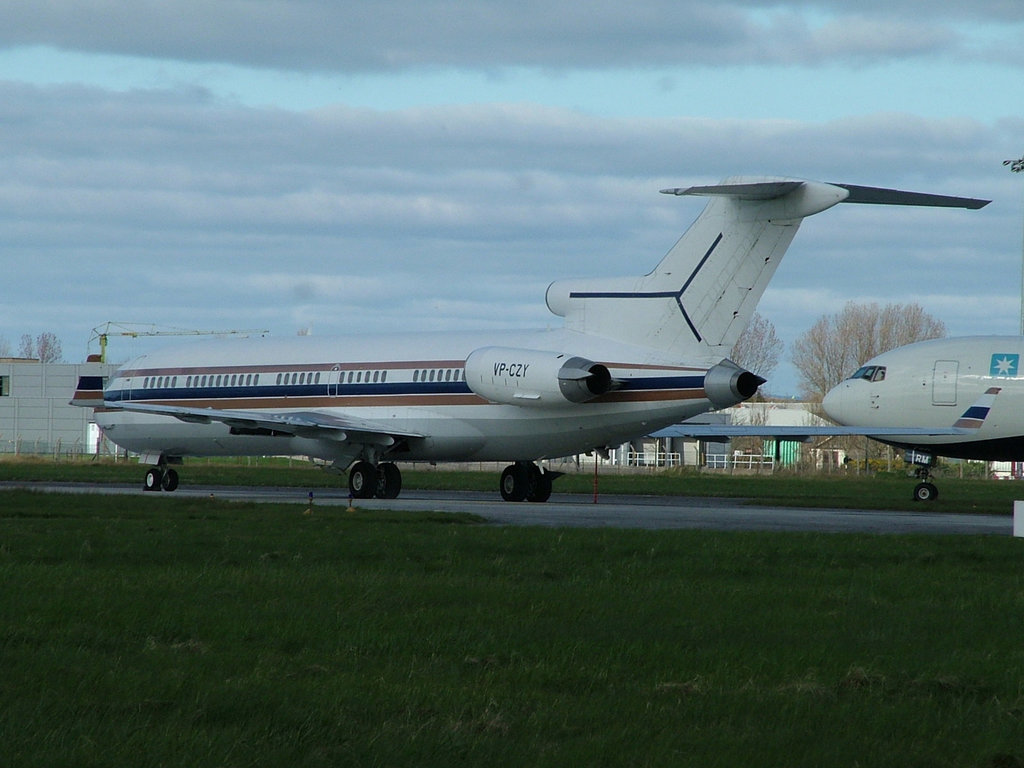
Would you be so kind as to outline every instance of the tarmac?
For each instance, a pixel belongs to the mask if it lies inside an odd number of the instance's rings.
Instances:
[[[184,497],[206,497],[257,502],[310,503],[310,492],[314,508],[346,509],[351,505],[364,510],[381,509],[472,513],[495,525],[585,528],[631,528],[651,530],[700,529],[727,531],[777,531],[878,534],[1013,535],[1013,519],[1010,509],[1005,516],[931,511],[924,503],[920,511],[889,511],[819,507],[812,508],[760,505],[754,500],[674,496],[600,495],[596,503],[591,495],[555,493],[546,503],[503,502],[496,492],[426,491],[410,490],[393,500],[366,499],[350,500],[346,488],[306,490],[301,488],[181,486],[173,495]],[[75,483],[48,483],[4,482],[0,488],[24,487],[49,492],[125,494],[139,496],[141,501],[158,493],[142,491],[141,486]]]

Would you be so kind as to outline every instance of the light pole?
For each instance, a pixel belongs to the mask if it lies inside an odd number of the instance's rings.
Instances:
[[[1022,271],[1021,294],[1021,307],[1020,330],[1021,335],[1024,336],[1024,229],[1022,229]],[[1013,160],[1004,160],[1002,164],[1009,167],[1012,173],[1018,173],[1024,172],[1024,155],[1023,157]]]

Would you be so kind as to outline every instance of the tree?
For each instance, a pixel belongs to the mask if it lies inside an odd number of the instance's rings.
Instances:
[[[792,360],[800,373],[802,394],[807,400],[820,401],[828,391],[868,360],[881,353],[909,343],[945,336],[946,332],[944,323],[928,314],[917,304],[889,304],[881,309],[877,303],[863,304],[848,302],[840,313],[820,317],[792,346]]]
[[[63,358],[61,341],[51,332],[43,332],[36,338],[36,354],[39,360],[44,363],[61,362]]]
[[[62,346],[60,340],[51,332],[43,332],[37,336],[35,343],[29,334],[23,334],[20,341],[19,352],[19,357],[26,358],[35,358],[44,363],[59,362],[63,361]]]
[[[777,337],[774,325],[755,311],[746,328],[730,352],[730,358],[744,368],[767,379],[778,363],[779,357],[784,345]]]

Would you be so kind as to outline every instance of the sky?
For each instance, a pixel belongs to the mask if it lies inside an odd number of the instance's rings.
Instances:
[[[789,346],[819,318],[852,302],[917,302],[955,335],[1020,332],[1024,178],[1001,164],[1024,154],[1024,4],[1014,0],[758,1],[639,0],[635,2],[356,0],[0,0],[0,338],[16,355],[22,334],[56,333],[69,363],[97,350],[93,331],[111,321],[157,330],[267,330],[274,335],[549,327],[561,322],[544,305],[545,286],[556,278],[646,274],[703,208],[703,199],[658,195],[660,188],[713,183],[731,174],[777,175],[992,199],[981,212],[842,205],[806,220],[758,307],[786,346],[765,390],[783,396],[800,391]],[[108,355],[115,363],[175,338],[111,336]]]

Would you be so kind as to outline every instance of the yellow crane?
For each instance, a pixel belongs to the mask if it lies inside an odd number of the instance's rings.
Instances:
[[[110,321],[93,329],[87,347],[91,348],[94,341],[98,340],[100,352],[98,362],[107,362],[106,354],[109,336],[122,336],[134,338],[156,336],[189,336],[210,335],[217,336],[240,335],[263,335],[270,332],[265,329],[213,330],[198,330],[138,323],[123,323]]]

